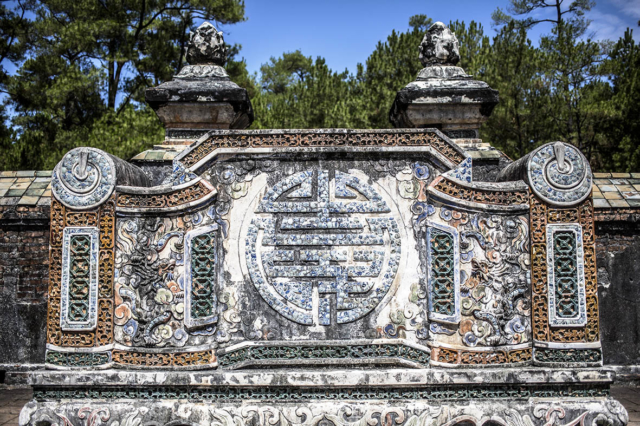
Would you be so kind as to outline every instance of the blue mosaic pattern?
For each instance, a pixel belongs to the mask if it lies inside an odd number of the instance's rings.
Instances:
[[[582,227],[578,224],[547,224],[547,257],[549,316],[550,327],[585,326],[587,321],[586,312],[586,293],[584,277],[584,256],[582,236]]]
[[[317,322],[321,325],[331,325],[333,314],[338,324],[352,322],[366,315],[377,306],[388,292],[396,276],[401,254],[401,242],[398,224],[390,214],[389,206],[372,187],[353,176],[339,171],[335,172],[333,192],[328,170],[309,170],[291,176],[279,182],[269,189],[255,210],[257,217],[252,220],[245,243],[245,252],[248,269],[253,283],[267,303],[286,318],[301,324],[314,325],[313,299],[316,288],[318,296]]]
[[[69,293],[68,316],[69,320],[73,322],[82,322],[87,321],[89,316],[90,268],[91,242],[91,236],[81,234],[71,236],[69,246],[70,250],[69,273]]]
[[[471,183],[472,181],[472,158],[470,157],[463,161],[454,169],[444,174],[445,176],[457,179],[464,182]]]
[[[97,320],[98,265],[98,227],[66,227],[63,232],[63,248],[60,325],[62,330],[69,331],[93,330],[96,326]]]
[[[84,209],[96,206],[105,201],[112,193],[116,184],[116,177],[111,159],[101,151],[89,148],[76,148],[67,153],[53,171],[51,184],[54,195],[66,206],[80,209]]]
[[[573,318],[578,316],[578,284],[577,261],[575,249],[576,245],[576,238],[575,233],[568,231],[558,231],[554,233],[554,266],[556,286],[556,316],[563,318]]]
[[[427,251],[427,278],[428,300],[429,319],[435,321],[446,323],[457,324],[460,320],[460,307],[459,236],[456,228],[429,222],[426,233]]]
[[[529,161],[528,171],[530,184],[534,192],[544,200],[556,205],[573,205],[585,199],[591,192],[593,184],[591,170],[587,161],[577,149],[568,144],[564,144],[564,155],[563,170],[560,170],[554,149],[554,145],[550,144],[544,146],[534,153]]]
[[[218,224],[213,224],[188,232],[185,237],[185,327],[191,328],[214,324],[218,322],[217,307],[217,290],[218,270],[217,236]]]

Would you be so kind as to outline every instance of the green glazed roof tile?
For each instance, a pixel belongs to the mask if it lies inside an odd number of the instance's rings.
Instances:
[[[21,197],[26,191],[26,189],[9,189],[6,195],[4,196],[9,197]]]
[[[49,181],[40,182],[36,182],[34,181],[29,187],[29,189],[38,189],[42,188],[43,189],[47,187],[49,183]]]
[[[19,205],[36,205],[40,197],[36,196],[28,196],[26,195],[21,198],[18,202]]]
[[[609,208],[610,206],[607,200],[603,199],[594,199],[594,207],[597,208]]]
[[[609,204],[614,208],[627,208],[630,206],[629,205],[626,200],[621,200],[615,199],[617,200],[608,200]]]
[[[25,193],[26,196],[35,196],[39,197],[40,196],[45,192],[45,188],[29,188]]]

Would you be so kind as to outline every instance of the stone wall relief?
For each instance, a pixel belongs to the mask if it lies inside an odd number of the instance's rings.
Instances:
[[[226,229],[214,205],[200,211],[180,216],[160,218],[156,217],[124,218],[118,222],[117,233],[115,296],[116,343],[132,347],[165,348],[212,344],[225,332],[217,328],[218,312],[222,312],[222,317],[229,317],[228,309],[233,309],[233,296],[218,290],[219,265],[215,265],[221,255],[217,245]],[[186,245],[193,251],[193,242],[199,243],[199,237],[207,239],[204,251],[185,256]],[[189,261],[188,270],[189,275],[185,275],[185,258]],[[199,268],[207,268],[207,274],[198,274]],[[211,246],[215,246],[215,251],[211,252]],[[195,274],[196,284],[192,283]]]
[[[65,426],[136,426],[140,424],[199,424],[205,426],[247,426],[251,425],[306,426],[330,425],[335,426],[381,426],[385,425],[412,426],[499,426],[516,425],[520,426],[547,425],[577,426],[622,425],[628,421],[628,414],[617,401],[610,399],[588,401],[580,404],[568,402],[556,403],[539,398],[531,407],[527,400],[510,404],[494,401],[472,400],[463,405],[454,402],[431,405],[418,401],[410,405],[375,401],[364,403],[327,404],[303,402],[296,404],[253,404],[249,402],[242,405],[174,404],[170,402],[149,404],[127,404],[107,405],[89,402],[70,404],[63,410],[56,409],[49,404],[42,404],[36,413],[36,402],[29,403],[21,415],[21,423],[50,425],[57,424]]]
[[[369,239],[374,238],[376,232],[381,232],[384,241],[389,238],[388,227],[378,225],[379,220],[368,221],[375,214],[389,214],[381,213],[358,211],[354,208],[359,204],[373,206],[366,196],[354,189],[350,184],[357,186],[374,184],[373,191],[363,189],[373,199],[378,199],[381,191],[388,209],[401,210],[406,210],[401,221],[396,220],[391,231],[398,234],[407,232],[403,229],[405,223],[410,223],[410,211],[412,200],[397,197],[400,201],[396,204],[389,193],[397,193],[402,190],[403,181],[407,187],[416,186],[424,193],[424,184],[413,182],[418,177],[427,183],[440,171],[431,164],[405,160],[395,161],[374,161],[362,163],[355,162],[343,171],[331,173],[330,190],[338,193],[345,205],[351,203],[353,207],[336,208],[327,214],[336,218],[331,227],[323,228],[319,233],[335,233],[340,236],[341,228],[349,225],[349,216],[363,215],[363,220],[358,219],[351,221],[354,226],[359,222],[365,231],[373,223],[373,235]],[[203,175],[217,187],[219,195],[219,204],[227,200],[229,208],[221,215],[223,219],[243,215],[247,211],[256,211],[266,192],[272,186],[271,181],[279,183],[287,179],[298,180],[289,188],[283,190],[281,196],[291,200],[286,202],[291,203],[308,199],[307,192],[311,191],[313,197],[317,196],[318,180],[318,171],[303,164],[274,159],[270,160],[246,160],[215,164]],[[394,302],[393,307],[386,302],[382,304],[376,326],[368,331],[362,337],[371,338],[407,336],[415,333],[426,339],[426,317],[421,310],[420,304],[415,303],[419,280],[417,273],[411,283]],[[233,246],[235,241],[245,242],[250,222],[245,217],[240,225],[238,220],[229,220],[229,237],[223,242],[227,255],[224,270],[229,272],[229,282],[238,285],[251,276],[247,267],[239,265],[236,259],[240,258],[240,264],[246,263],[247,255],[244,246]],[[240,315],[245,337],[252,336],[274,339],[281,338],[279,333],[273,330],[279,328],[271,311],[263,315],[253,312],[241,311]],[[259,212],[263,216],[272,215],[291,216],[284,225],[286,233],[296,233],[296,227],[307,227],[304,232],[312,231],[312,223],[303,222],[304,216],[312,216],[323,215],[319,208],[317,212]],[[379,267],[375,251],[368,250],[372,253],[354,253],[347,262],[353,262],[352,273],[365,274],[374,266],[376,271]],[[293,306],[293,310],[303,311],[309,304],[309,286],[300,285],[289,288],[288,297],[298,304],[285,300]],[[301,262],[302,269],[296,270],[298,274],[317,273],[323,268],[313,254],[302,245],[302,260],[294,256],[294,262]],[[287,262],[293,261],[278,257],[266,263],[273,263],[272,274],[287,273]],[[333,290],[329,286],[320,290],[327,290],[330,297],[339,297],[345,304],[354,302],[347,292],[347,298],[338,295],[336,282]],[[268,277],[262,263],[253,271],[262,274],[270,280],[274,279],[289,282],[291,277]],[[381,270],[383,278],[386,274],[385,269],[389,264],[390,252],[385,252]],[[282,297],[278,289],[286,294],[285,284],[279,282],[274,292],[276,298]],[[348,173],[361,167],[366,168],[370,176],[358,171],[357,178]],[[293,314],[300,324],[309,324],[308,312],[302,319]],[[390,291],[380,293],[376,300],[382,300],[385,296],[392,300]],[[343,317],[346,313],[340,313],[341,320],[335,324],[350,322]],[[376,306],[375,302],[372,306],[363,308],[364,315]],[[309,176],[299,175],[310,169],[315,171]],[[251,297],[250,292],[243,291],[239,297]],[[345,262],[329,257],[328,263]],[[328,313],[329,305],[324,304],[321,312]],[[311,277],[298,277],[294,281],[303,281]],[[365,275],[360,275],[358,280],[362,281],[369,278]],[[252,291],[256,291],[253,281],[248,280],[252,287]],[[315,265],[315,268],[306,268],[304,264]],[[280,241],[275,234],[269,238]],[[323,322],[331,321],[325,314]],[[334,257],[343,255],[335,250]],[[332,265],[331,270],[335,272],[339,269]],[[393,282],[393,274],[386,279]],[[352,308],[336,310],[342,312]],[[318,314],[318,325],[322,325]],[[348,233],[356,232],[354,227]],[[303,184],[305,178],[311,179]],[[277,226],[281,227],[280,222],[276,221]],[[290,243],[294,240],[281,241]],[[311,251],[316,248],[310,245]],[[400,249],[400,256],[404,255]],[[319,278],[313,280],[324,281]]]
[[[414,227],[417,234],[422,236],[424,275],[427,303],[430,309],[431,342],[473,348],[523,345],[531,341],[529,285],[529,243],[528,218],[524,216],[469,212],[450,207],[434,201],[414,205]],[[459,265],[459,271],[452,272],[455,265]],[[455,309],[459,309],[460,317],[456,317]],[[434,246],[438,246],[437,251],[432,250]]]

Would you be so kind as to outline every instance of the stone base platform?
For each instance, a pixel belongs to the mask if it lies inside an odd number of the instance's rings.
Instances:
[[[615,374],[605,369],[581,369],[569,370],[532,368],[447,370],[434,368],[425,370],[391,369],[383,371],[349,370],[235,371],[231,372],[184,371],[176,372],[107,370],[103,371],[39,371],[30,376],[35,397],[22,409],[19,425],[112,426],[165,425],[239,426],[250,425],[281,426],[306,425],[374,426],[466,425],[625,425],[628,420],[627,410],[608,393]]]

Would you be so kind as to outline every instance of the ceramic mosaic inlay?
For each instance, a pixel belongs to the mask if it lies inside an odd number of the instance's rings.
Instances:
[[[567,206],[576,204],[588,197],[592,189],[592,176],[589,164],[581,153],[574,147],[565,143],[558,142],[554,144],[548,144],[535,151],[530,158],[529,163],[528,174],[532,189],[539,197],[553,204]]]
[[[223,69],[225,47],[221,32],[207,22],[191,33],[186,54],[189,64],[174,80],[146,90],[147,99],[165,125],[166,142],[130,163],[93,148],[78,148],[67,153],[52,174],[46,370],[28,372],[35,396],[20,413],[20,425],[111,426],[163,425],[268,426],[599,425],[624,426],[629,420],[625,409],[607,392],[615,374],[600,367],[604,358],[600,343],[593,202],[589,197],[593,178],[587,161],[575,146],[559,142],[543,145],[514,162],[478,139],[478,130],[498,101],[498,92],[458,68],[459,50],[456,35],[439,21],[429,27],[419,50],[425,68],[398,94],[389,114],[394,130],[244,130],[255,117],[246,91],[232,82]]]
[[[218,264],[217,253],[217,232],[218,226],[215,224],[210,226],[197,229],[188,233],[185,238],[185,273],[186,281],[185,298],[186,302],[185,323],[186,327],[196,327],[217,322],[217,293],[218,289],[217,282],[218,275],[217,268]]]
[[[60,325],[63,330],[92,330],[96,328],[97,316],[98,270],[98,227],[66,227],[63,233],[63,259],[61,297],[61,308]]]
[[[435,224],[430,224],[427,229],[427,260],[429,303],[429,318],[435,321],[457,323],[460,319],[459,288],[459,259],[458,232],[453,228]]]
[[[584,253],[582,239],[582,230],[579,224],[548,224],[547,229],[547,241],[548,257],[547,261],[549,290],[549,322],[551,326],[585,326],[587,321],[586,314],[584,270]]]
[[[54,170],[52,180],[52,190],[55,195],[64,205],[78,209],[85,209],[97,206],[106,200],[112,193],[116,184],[113,161],[106,153],[92,148],[76,148],[66,154]]]
[[[354,176],[338,171],[332,177],[327,170],[311,170],[295,174],[281,181],[268,190],[257,207],[247,235],[245,251],[247,265],[255,287],[271,307],[290,320],[307,325],[317,324],[324,325],[349,323],[362,317],[376,307],[388,292],[397,272],[401,248],[401,244],[398,225],[387,204],[371,185],[366,184]],[[312,310],[317,296],[317,311]]]

